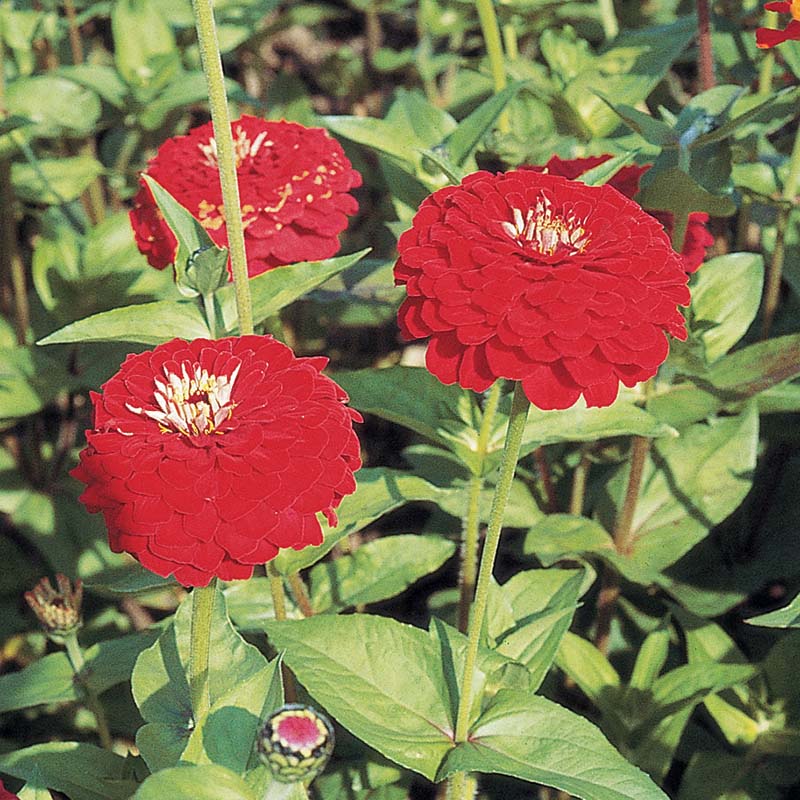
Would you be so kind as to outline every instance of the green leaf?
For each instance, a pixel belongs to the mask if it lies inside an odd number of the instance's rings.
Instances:
[[[135,562],[119,568],[106,570],[92,575],[90,579],[84,582],[86,590],[97,594],[111,596],[147,593],[154,590],[168,588],[172,589],[178,586],[173,578],[163,578],[155,574]]]
[[[632,526],[631,548],[627,554],[613,562],[630,580],[642,583],[657,579],[659,573],[686,553],[738,507],[751,487],[758,443],[758,415],[755,407],[740,415],[687,428],[677,440],[660,440],[649,453],[644,469],[641,491]],[[627,473],[626,466],[606,486],[607,498],[616,498],[603,508],[602,515],[609,520],[616,517],[616,499],[623,496]]]
[[[269,664],[257,649],[243,640],[233,627],[228,617],[222,593],[218,589],[215,593],[212,616],[208,684],[210,710],[200,718],[193,708],[186,675],[189,656],[193,593],[186,598],[177,611],[173,622],[162,633],[154,644],[140,655],[134,668],[131,682],[134,698],[146,723],[137,733],[137,744],[151,772],[173,766],[181,759],[197,763],[216,763],[242,774],[247,767],[277,662]]]
[[[211,294],[226,282],[228,277],[227,270],[228,250],[217,246],[197,219],[150,176],[143,174],[142,178],[150,189],[165,221],[177,240],[178,246],[174,264],[177,284],[183,295],[190,296]]]
[[[265,622],[275,618],[274,607],[268,577],[252,577],[245,581],[234,581],[227,584],[224,589],[228,613],[236,628],[241,631],[255,631],[263,633]],[[302,619],[303,615],[293,602],[290,595],[286,599],[286,611],[288,619]]]
[[[696,34],[696,21],[694,17],[683,17],[670,25],[624,32],[614,40],[610,48],[596,58],[569,84],[559,99],[577,110],[584,122],[596,136],[608,135],[618,127],[619,117],[595,93],[600,91],[619,102],[634,106],[646,99],[674,62]]]
[[[0,676],[0,714],[44,704],[74,701],[81,698],[81,689],[76,686],[74,672],[65,653],[59,652],[45,656],[19,671]],[[88,648],[84,654],[86,661],[86,675],[89,687],[98,694],[120,683],[127,683],[136,660],[140,652],[151,645],[157,634],[156,630],[103,641]]]
[[[764,273],[762,256],[752,253],[735,253],[718,257],[706,262],[696,274],[693,282],[691,312],[693,329],[698,331],[697,336],[704,345],[707,362],[714,362],[726,353],[745,333],[754,319],[760,305]]]
[[[128,87],[113,67],[95,63],[87,64],[67,65],[58,67],[56,74],[65,78],[96,93],[100,98],[116,108],[123,109],[128,95]],[[87,119],[80,119],[80,124],[87,125]],[[75,109],[71,107],[70,112],[75,114]]]
[[[92,135],[101,113],[100,101],[94,92],[66,78],[51,74],[14,79],[8,86],[6,97],[6,109],[9,113],[31,120],[34,124],[24,132],[29,136],[43,138],[57,138],[62,136],[81,137]]]
[[[310,571],[311,601],[315,612],[336,612],[358,605],[365,605],[397,595],[421,578],[439,569],[455,553],[455,544],[436,536],[408,535],[396,535],[375,540],[362,545],[352,554],[327,562],[318,564]]]
[[[136,784],[125,776],[127,772],[127,759],[92,745],[73,742],[49,742],[28,747],[0,755],[0,771],[23,780],[43,780],[49,788],[62,792],[74,800],[128,800],[136,788]]]
[[[493,583],[490,589],[490,602],[498,603],[501,599],[508,606],[512,620],[512,625],[499,624],[492,614],[489,623],[489,631],[496,642],[496,652],[525,665],[531,674],[530,688],[533,692],[541,685],[555,657],[562,639],[570,626],[582,588],[585,570],[538,569],[519,572],[502,586]],[[492,600],[491,595],[500,595]]]
[[[155,302],[123,307],[100,313],[72,323],[38,341],[39,345],[80,342],[123,341],[157,345],[177,337],[189,340],[211,336],[199,307],[194,302],[170,301]]]
[[[800,594],[786,606],[771,612],[746,619],[745,621],[752,625],[775,628],[800,628]]]
[[[649,143],[659,147],[678,146],[678,136],[671,126],[629,105],[613,103],[600,92],[595,92],[623,121],[627,125]]]
[[[35,164],[16,162],[12,164],[12,183],[16,194],[21,200],[50,205],[56,205],[77,199],[93,180],[104,172],[102,164],[89,154],[71,157],[55,159],[40,159]]]
[[[474,156],[474,152],[482,140],[491,130],[492,126],[505,108],[525,83],[524,81],[518,81],[508,86],[498,93],[494,94],[459,123],[457,128],[448,136],[444,143],[451,161],[458,166],[462,166],[469,158]]]
[[[157,0],[116,0],[112,9],[111,24],[114,46],[114,59],[119,74],[139,98],[148,100],[180,70],[180,55],[171,29],[161,14]]]
[[[254,323],[259,324],[293,302],[358,262],[369,253],[371,249],[367,248],[356,253],[316,262],[302,262],[273,269],[249,280],[249,284],[252,298]],[[220,307],[225,331],[228,336],[238,333],[238,320],[233,285],[229,284],[217,291],[216,298]]]
[[[596,441],[614,436],[631,435],[643,436],[648,438],[673,437],[678,434],[675,430],[659,421],[656,417],[626,401],[618,400],[610,406],[599,408],[587,408],[582,398],[567,410],[543,411],[534,407],[530,408],[523,437],[522,454],[530,453],[539,446],[561,442]],[[502,449],[502,438],[493,435],[492,442],[496,451]],[[501,428],[506,424],[501,415],[495,428]]]
[[[355,493],[344,498],[337,511],[339,522],[337,528],[331,528],[325,523],[321,522],[324,538],[323,544],[315,547],[307,547],[300,551],[282,550],[272,563],[284,575],[311,566],[329,552],[336,543],[350,534],[359,531],[383,515],[410,502],[421,500],[437,502],[439,498],[449,496],[449,491],[434,486],[426,481],[411,474],[383,468],[363,469],[357,473],[357,488]]]
[[[414,145],[425,146],[422,142],[409,141],[397,135],[397,130],[389,120],[370,117],[346,116],[322,116],[321,120],[322,124],[334,133],[351,141],[368,147],[378,152],[392,157],[411,166],[415,160]]]
[[[628,152],[609,159],[579,175],[580,182],[590,186],[599,186],[606,183],[623,167],[631,163],[634,159],[639,151]]]
[[[32,776],[28,780],[24,787],[17,793],[16,797],[20,800],[52,800],[52,795],[46,785],[46,783],[39,770],[35,769]]]
[[[650,170],[654,173],[651,180],[636,196],[636,202],[648,209],[667,211],[679,216],[693,212],[705,212],[712,216],[729,217],[736,213],[736,206],[729,197],[711,193],[685,172],[677,167],[672,166],[656,171]]]
[[[458,745],[448,756],[437,778],[442,779],[458,771],[506,774],[528,781],[554,787],[586,800],[665,800],[665,796],[647,775],[626,761],[609,743],[600,731],[583,718],[548,700],[522,692],[502,689],[472,728],[468,742]]]
[[[478,433],[480,425],[479,411],[471,393],[455,385],[444,385],[424,368],[399,366],[386,368],[336,373],[336,380],[350,396],[351,405],[359,410],[405,426],[425,437],[446,447],[456,454],[462,462],[471,468],[477,468]],[[499,447],[503,447],[501,437]]]
[[[630,688],[640,690],[650,690],[665,664],[667,659],[670,641],[670,634],[667,625],[662,625],[647,635],[638,652],[629,684]]]
[[[352,616],[318,616],[304,620],[267,623],[267,629],[271,642],[285,653],[285,661],[316,701],[326,708],[337,721],[376,750],[401,765],[433,779],[443,758],[452,747],[453,723],[451,716],[451,700],[443,674],[440,653],[432,639],[423,631],[390,619],[359,614]]]
[[[258,800],[244,781],[232,771],[217,765],[183,765],[162,770],[148,777],[133,796],[134,800],[205,800]]]
[[[619,675],[609,661],[593,644],[571,632],[567,632],[563,638],[556,656],[555,662],[579,687],[590,700],[605,714],[613,716],[618,698],[620,683]]]
[[[678,384],[648,400],[647,407],[652,414],[666,423],[680,427],[702,419],[722,409],[737,411],[741,409],[748,399],[800,374],[800,333],[773,338],[754,344],[721,358],[700,376],[687,376],[689,382]]]

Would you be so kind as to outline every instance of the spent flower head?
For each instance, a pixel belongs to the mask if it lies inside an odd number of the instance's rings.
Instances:
[[[43,577],[31,591],[25,592],[25,599],[49,636],[55,641],[61,641],[64,637],[74,633],[82,627],[82,610],[83,582],[78,578],[73,585],[65,575],[56,573],[56,588],[53,587],[48,577]]]

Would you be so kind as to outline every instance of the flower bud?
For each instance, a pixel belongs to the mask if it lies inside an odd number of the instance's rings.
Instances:
[[[281,707],[267,719],[259,734],[258,743],[259,758],[268,765],[277,781],[287,783],[311,780],[321,773],[334,749],[334,731],[328,719],[311,707],[297,704],[288,704]]]
[[[81,607],[82,603],[83,585],[80,579],[76,580],[73,588],[68,578],[59,572],[56,576],[57,590],[53,588],[48,577],[42,578],[33,590],[25,593],[25,598],[47,633],[54,641],[58,641],[64,637],[75,632],[82,626]]]

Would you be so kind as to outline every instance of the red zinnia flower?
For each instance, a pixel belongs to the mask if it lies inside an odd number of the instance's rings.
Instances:
[[[705,260],[706,249],[714,243],[714,238],[707,228],[709,217],[705,212],[691,212],[688,217],[688,223],[681,252],[685,270],[690,273],[695,272]],[[612,158],[610,154],[603,155],[572,159],[562,159],[554,154],[544,167],[527,166],[523,168],[539,172],[545,171],[551,174],[575,180],[588,171]],[[641,178],[652,166],[627,165],[619,170],[607,183],[632,200],[638,192]],[[661,222],[670,238],[674,228],[674,218],[671,213],[663,211],[647,210],[649,214]]]
[[[361,175],[352,168],[340,145],[323,130],[285,121],[266,121],[249,115],[232,123],[249,271],[251,277],[275,267],[300,261],[315,261],[333,256],[339,248],[338,236],[347,226],[347,216],[357,212],[358,202],[347,192],[361,185]],[[212,126],[211,121],[181,136],[168,139],[148,165],[146,173],[158,182],[200,221],[216,244],[227,246],[227,235]],[[173,263],[177,246],[176,239],[164,221],[148,187],[143,182],[129,214],[138,246],[152,266],[161,269]]]
[[[289,348],[270,337],[253,335],[216,340],[173,340],[142,354],[128,356],[118,373],[103,385],[103,394],[91,393],[95,411],[94,430],[87,431],[87,446],[72,474],[88,485],[80,499],[90,512],[103,511],[112,550],[130,552],[147,568],[164,577],[173,574],[183,585],[206,585],[213,575],[227,580],[251,577],[254,565],[272,559],[281,547],[299,549],[323,541],[316,512],[322,511],[332,526],[336,524],[335,506],[356,488],[353,473],[360,467],[359,443],[351,424],[361,416],[344,405],[347,395],[336,383],[320,373],[327,358],[296,358]]]
[[[652,376],[669,353],[664,331],[685,340],[685,324],[676,304],[688,305],[687,277],[660,224],[611,186],[592,187],[551,175],[521,170],[497,175],[481,171],[466,177],[461,185],[438,190],[421,204],[410,230],[401,235],[395,273],[396,283],[407,285],[408,296],[399,310],[399,323],[406,339],[431,337],[426,362],[429,370],[443,381],[482,392],[498,378],[520,380],[529,400],[542,409],[568,408],[583,394],[589,406],[606,406],[615,400],[620,379],[627,387]]]
[[[756,45],[760,48],[771,48],[789,40],[800,41],[800,0],[790,0],[792,1],[770,2],[765,4],[765,9],[779,13],[790,14],[792,18],[785,29],[779,30],[762,27],[756,30]]]

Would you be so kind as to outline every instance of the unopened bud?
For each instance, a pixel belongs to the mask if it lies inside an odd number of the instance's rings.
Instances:
[[[267,719],[259,734],[258,751],[261,759],[271,770],[275,779],[284,783],[289,783],[310,780],[322,772],[333,751],[334,745],[334,731],[328,719],[311,707],[295,704],[289,704],[282,707]]]
[[[76,631],[82,626],[81,607],[82,603],[83,585],[81,579],[75,580],[74,589],[67,577],[59,573],[56,577],[57,591],[51,584],[49,578],[42,578],[33,590],[25,593],[26,600],[49,636],[56,641]]]

